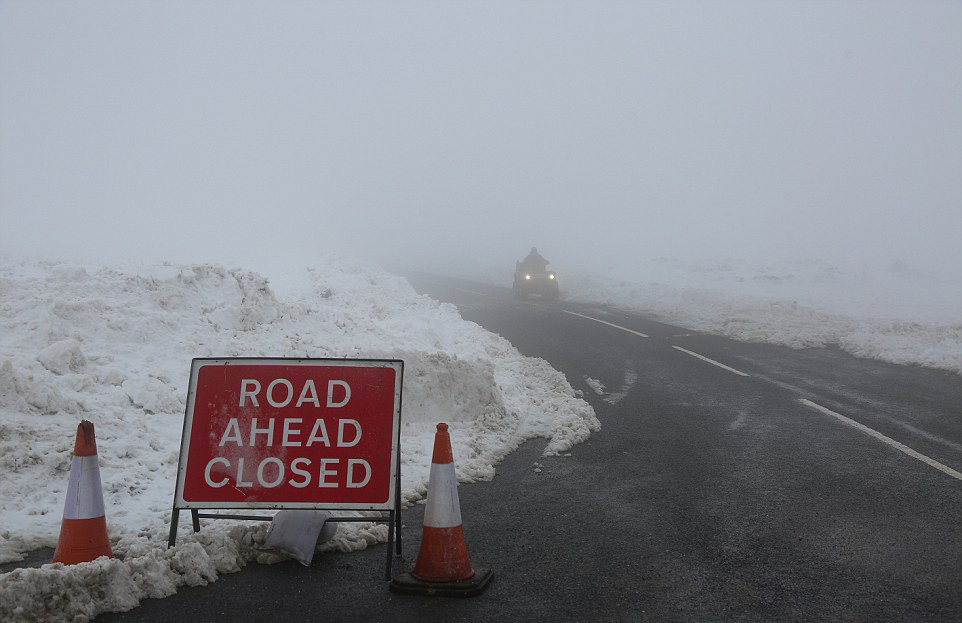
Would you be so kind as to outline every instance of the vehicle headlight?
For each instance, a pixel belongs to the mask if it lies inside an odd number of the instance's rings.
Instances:
[[[531,275],[530,274],[526,274],[525,277],[526,280],[530,280],[531,279]]]
[[[551,273],[548,275],[549,279],[554,280],[555,278],[555,274]]]

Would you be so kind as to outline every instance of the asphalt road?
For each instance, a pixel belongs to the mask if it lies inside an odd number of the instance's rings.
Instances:
[[[383,578],[384,546],[353,554],[323,554],[307,569],[296,563],[250,566],[207,587],[185,588],[171,598],[146,601],[129,613],[101,615],[96,621],[256,621],[280,619],[338,621],[962,621],[962,379],[955,374],[854,358],[836,349],[793,350],[708,336],[606,308],[555,301],[514,302],[508,289],[437,277],[410,276],[417,290],[457,305],[464,317],[506,337],[526,355],[544,358],[563,373],[595,408],[604,428],[564,457],[540,457],[545,441],[529,442],[499,465],[494,481],[460,487],[461,509],[473,565],[494,569],[495,580],[481,597],[462,599],[401,596],[389,592]],[[423,506],[404,511],[405,558],[409,566],[417,554]],[[603,395],[593,391],[594,380],[606,386]]]

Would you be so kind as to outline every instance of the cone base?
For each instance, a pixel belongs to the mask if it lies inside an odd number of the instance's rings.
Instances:
[[[113,557],[108,536],[105,516],[89,519],[62,519],[61,532],[52,562],[68,565],[92,561],[101,556]]]
[[[429,582],[455,583],[468,580],[474,576],[475,572],[471,565],[465,542],[463,524],[452,527],[442,528],[427,526],[423,527],[421,544],[416,562],[411,574],[417,580]]]
[[[392,592],[404,594],[416,594],[432,596],[465,597],[471,597],[479,595],[485,590],[493,577],[493,571],[489,569],[482,569],[476,568],[474,576],[466,580],[455,582],[432,582],[419,580],[410,573],[402,573],[392,579],[389,588]]]

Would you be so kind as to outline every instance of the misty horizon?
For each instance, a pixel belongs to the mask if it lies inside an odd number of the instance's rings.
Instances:
[[[90,2],[42,3],[0,1],[0,254],[13,256],[278,263],[301,267],[331,249],[403,266],[511,265],[533,246],[566,270],[629,270],[653,258],[736,258],[766,262],[808,258],[848,265],[962,267],[962,4],[955,2],[817,2],[233,3]]]

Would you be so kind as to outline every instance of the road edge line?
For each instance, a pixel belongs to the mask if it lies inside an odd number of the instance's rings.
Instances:
[[[803,404],[824,414],[829,415],[844,423],[849,425],[916,459],[962,482],[962,473],[955,470],[881,433],[858,422],[811,401],[807,399],[802,398],[798,400]]]
[[[711,364],[743,377],[749,377],[749,374],[740,371],[721,363],[699,354],[676,345],[672,345],[673,348]]]
[[[617,329],[645,338],[649,338],[649,336],[643,333],[626,328],[609,322],[567,310],[559,310],[565,313],[576,316],[610,326]]]
[[[455,289],[462,292],[473,294],[479,296],[487,296],[486,294],[481,292],[465,288],[463,288],[456,286],[451,286]]]

